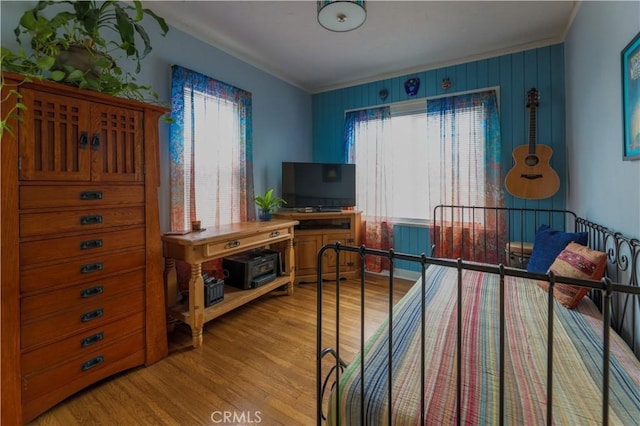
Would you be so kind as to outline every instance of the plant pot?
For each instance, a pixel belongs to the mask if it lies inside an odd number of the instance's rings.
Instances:
[[[272,218],[272,214],[270,211],[266,210],[259,210],[258,213],[258,219],[261,221],[270,221]]]
[[[87,79],[95,81],[99,81],[100,75],[106,69],[112,68],[115,64],[112,58],[108,55],[102,52],[98,52],[83,45],[73,44],[66,49],[61,49],[59,54],[56,58],[53,69],[63,71],[68,75],[69,71],[68,67],[79,70],[84,74]]]

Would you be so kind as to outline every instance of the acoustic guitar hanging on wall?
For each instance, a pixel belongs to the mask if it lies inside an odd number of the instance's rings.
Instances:
[[[536,143],[536,114],[539,103],[537,89],[533,88],[528,92],[527,107],[529,111],[529,141],[527,145],[522,145],[515,148],[512,155],[516,163],[506,176],[505,185],[508,192],[514,196],[527,199],[544,199],[552,196],[558,191],[560,184],[559,177],[549,164],[553,151],[549,146]]]

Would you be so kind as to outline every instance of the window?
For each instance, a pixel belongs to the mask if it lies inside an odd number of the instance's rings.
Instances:
[[[220,225],[249,219],[253,214],[253,203],[246,198],[253,196],[251,161],[251,94],[182,67],[174,66],[172,80],[172,111],[175,121],[171,130],[171,202],[172,230],[189,229],[191,220],[200,220],[203,227]]]
[[[490,91],[408,103],[397,104],[382,108],[385,112],[375,114],[358,111],[347,114],[347,126],[346,137],[348,160],[357,164],[357,207],[366,215],[397,219],[421,220],[430,219],[437,204],[458,204],[482,206],[501,205],[502,201],[501,180],[499,171],[500,157],[500,140],[495,91]]]

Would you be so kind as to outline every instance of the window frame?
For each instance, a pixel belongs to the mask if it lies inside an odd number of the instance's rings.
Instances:
[[[221,225],[255,218],[255,209],[253,201],[252,128],[252,93],[194,71],[175,65],[172,68],[172,113],[175,121],[171,124],[170,147],[170,187],[171,231],[176,232],[188,230],[192,220],[201,220],[203,227]],[[203,113],[190,108],[195,105],[194,98],[206,111],[207,103],[216,104],[214,114],[221,105],[234,110],[236,115],[230,126],[236,126],[238,132],[233,134],[233,145],[227,149],[230,156],[235,157],[238,161],[225,181],[237,182],[237,190],[230,191],[217,180],[213,197],[217,200],[211,207],[215,212],[208,214],[202,213],[201,203],[194,199],[196,188],[202,188],[202,182],[189,183],[192,178],[197,179],[192,171],[201,169],[203,163],[197,151],[197,146],[202,147],[202,138],[196,143],[197,137],[204,138],[205,143],[215,144],[206,149],[206,157],[217,150],[216,146],[222,137],[216,132],[206,132],[204,137],[200,132],[208,125],[194,124],[196,118]],[[220,194],[233,193],[224,197],[232,199],[234,207],[229,207],[230,214],[219,215]],[[212,167],[217,169],[220,165],[219,156],[214,155],[211,161]],[[200,133],[196,138],[194,131]]]
[[[494,90],[496,98],[496,104],[498,115],[500,111],[500,86],[490,86],[476,89],[451,93],[445,93],[433,96],[412,99],[408,100],[379,104],[356,108],[344,109],[344,118],[349,112],[386,107],[390,108],[391,121],[395,117],[405,115],[410,115],[423,112],[427,115],[427,102],[435,100],[445,98],[485,92]],[[434,220],[434,212],[430,211],[427,218],[396,217],[392,215],[390,218],[394,224],[399,224],[418,227],[430,227]]]

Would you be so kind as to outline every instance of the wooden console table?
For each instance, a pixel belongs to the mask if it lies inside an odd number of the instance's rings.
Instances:
[[[281,286],[287,285],[287,294],[292,295],[294,291],[295,267],[293,244],[294,227],[299,221],[274,219],[270,221],[243,222],[209,228],[205,230],[181,235],[166,234],[162,236],[165,261],[165,283],[167,291],[168,315],[187,324],[191,327],[194,348],[202,345],[203,337],[202,333],[204,324],[209,321]],[[268,283],[252,289],[242,290],[225,285],[224,300],[205,308],[204,299],[204,281],[202,277],[202,263],[252,249],[270,246],[280,251],[284,260],[283,275]],[[184,261],[191,266],[189,289],[188,307],[177,303],[178,287],[175,259]]]

